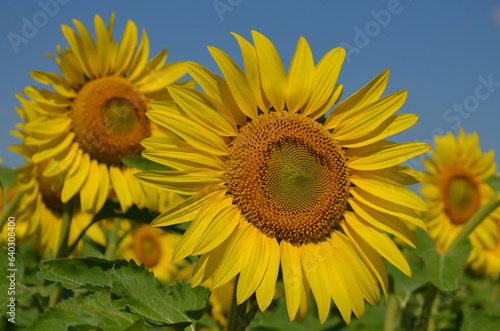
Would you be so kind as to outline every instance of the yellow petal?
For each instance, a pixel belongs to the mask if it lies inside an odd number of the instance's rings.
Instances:
[[[188,148],[190,147],[181,149],[179,148],[160,148],[145,150],[141,153],[144,157],[150,160],[178,170],[184,171],[185,170],[205,168],[217,171],[221,171],[225,169],[224,163],[217,157],[211,154],[203,152],[194,148]]]
[[[163,67],[150,73],[140,80],[135,83],[139,86],[140,90],[147,95],[163,89],[168,85],[172,84],[186,74],[187,70],[184,62],[172,62],[174,63],[169,63]]]
[[[87,179],[83,185],[80,194],[81,208],[82,212],[86,212],[94,214],[97,213],[97,202],[99,187],[99,181],[101,178],[100,171],[97,160],[91,160],[89,168],[89,174],[87,177]]]
[[[239,107],[232,94],[227,83],[220,77],[214,74],[207,69],[200,65],[195,63],[190,62],[186,64],[188,72],[196,81],[207,95],[219,102],[221,106],[217,108],[222,111],[221,113],[229,119],[232,124],[234,122],[240,125],[244,125],[246,122],[246,116]]]
[[[108,51],[109,39],[106,27],[103,21],[99,15],[95,15],[94,19],[94,23],[96,34],[96,47],[98,62],[98,67],[99,69],[98,76],[101,77],[107,76],[110,70],[110,62],[109,55]]]
[[[212,200],[213,204],[206,204],[201,208],[175,248],[172,260],[174,261],[182,259],[189,255],[191,255],[199,242],[203,240],[204,234],[207,230],[208,226],[211,224],[213,219],[227,207],[231,205],[232,201],[231,197],[220,196]],[[223,217],[227,212],[226,210],[222,214]]]
[[[274,296],[275,290],[275,286],[279,271],[280,261],[280,247],[278,243],[275,238],[271,238],[266,236],[261,236],[262,238],[265,249],[269,251],[269,261],[267,265],[265,274],[259,286],[256,291],[256,296],[259,307],[261,311],[265,311],[272,301]]]
[[[252,31],[252,36],[254,41],[258,62],[262,86],[263,89],[267,98],[275,109],[280,111],[284,109],[285,104],[284,87],[286,79],[286,75],[284,67],[279,55],[271,41],[261,34],[256,31]]]
[[[98,77],[99,73],[97,58],[97,52],[95,44],[90,34],[86,28],[82,23],[75,19],[73,19],[73,23],[74,23],[80,35],[81,40],[83,48],[81,49],[82,53],[82,57],[84,61],[86,61],[87,65],[91,70],[92,75],[91,78]]]
[[[243,261],[243,256],[247,247],[256,239],[256,233],[252,230],[253,225],[244,220],[240,220],[240,225],[233,235],[228,245],[223,257],[220,261],[220,265],[214,274],[213,287],[215,288],[224,285],[237,275],[241,270],[243,263],[248,261]]]
[[[49,84],[54,87],[55,90],[63,96],[67,98],[74,98],[77,93],[68,83],[64,78],[58,74],[39,71],[33,71],[29,73],[34,79],[44,84]]]
[[[238,42],[241,50],[244,64],[245,72],[247,77],[257,105],[264,113],[267,113],[269,106],[269,101],[265,97],[263,93],[261,83],[257,59],[255,48],[246,40],[237,34],[233,32],[231,32]]]
[[[280,251],[283,279],[285,290],[285,296],[287,305],[288,315],[291,322],[294,319],[298,311],[301,300],[301,287],[303,286],[302,277],[301,255],[299,249],[283,239],[280,244]]]
[[[162,112],[155,110],[151,110],[146,113],[149,118],[156,123],[167,128],[168,129],[181,137],[188,143],[197,148],[216,155],[227,155],[227,148],[226,144],[222,138],[216,134],[206,129],[202,126],[191,120],[179,115],[170,113]]]
[[[314,87],[310,99],[305,106],[303,110],[304,115],[312,114],[322,107],[330,99],[333,94],[343,61],[345,57],[345,49],[339,47],[329,51],[318,63],[315,68],[315,72]]]
[[[411,271],[409,265],[400,251],[393,241],[383,232],[361,222],[354,213],[347,211],[344,215],[346,221],[345,226],[350,229],[349,233],[355,232],[362,238],[365,243],[369,245],[388,261],[399,269],[408,276],[411,277]]]
[[[324,323],[330,310],[331,300],[330,294],[332,290],[328,276],[332,276],[325,266],[324,260],[329,258],[323,255],[324,251],[315,246],[321,246],[321,244],[307,244],[300,247],[301,253],[301,259],[302,269],[309,283],[317,304],[319,318],[321,323]],[[336,285],[337,281],[333,283]]]
[[[336,140],[350,140],[357,139],[376,129],[380,125],[403,105],[406,99],[407,91],[403,89],[403,91],[396,92],[362,107],[346,116],[344,118],[335,128],[333,134]]]
[[[68,131],[73,120],[69,117],[57,117],[53,118],[45,116],[40,116],[40,117],[30,122],[26,123],[25,128],[26,133],[39,136],[37,137],[49,137],[57,135],[64,133]]]
[[[72,165],[77,154],[78,148],[78,143],[73,143],[69,151],[65,151],[54,156],[50,161],[43,173],[43,176],[48,177],[52,177],[61,175],[65,172],[69,171]]]
[[[67,136],[63,136],[51,142],[46,145],[41,147],[39,152],[33,154],[32,160],[35,164],[46,159],[54,156],[69,147],[73,141],[75,134],[71,131]]]
[[[222,136],[234,136],[238,134],[236,127],[217,111],[217,107],[210,100],[206,95],[196,90],[179,87],[169,86],[168,90],[175,102],[188,114],[190,118],[197,120],[197,123],[202,125],[206,128]]]
[[[386,269],[381,257],[372,247],[364,242],[356,232],[352,231],[350,227],[346,226],[346,221],[341,223],[342,228],[346,234],[352,245],[355,249],[358,255],[361,257],[365,264],[370,270],[374,277],[376,277],[382,287],[383,293],[387,301],[388,283],[388,278]]]
[[[115,166],[109,166],[109,176],[111,181],[111,185],[120,203],[121,209],[124,214],[132,205],[133,201],[131,192],[130,192],[124,176],[120,168]]]
[[[412,231],[398,218],[390,215],[382,213],[359,202],[352,199],[348,202],[358,216],[358,220],[363,223],[369,224],[374,227],[397,236],[409,245],[416,249],[417,243]]]
[[[83,154],[83,156],[79,150],[80,153],[77,156],[73,165],[65,179],[63,188],[61,194],[61,200],[64,204],[71,198],[79,191],[86,180],[88,176],[89,172],[90,164],[90,158],[88,154]]]
[[[346,116],[355,111],[359,108],[376,100],[381,96],[386,87],[389,75],[389,70],[386,69],[366,85],[355,93],[343,101],[333,109],[327,118],[324,125],[328,129],[336,128],[342,119]]]
[[[362,190],[366,192],[392,202],[392,203],[399,204],[406,207],[418,210],[427,210],[427,206],[419,196],[407,188],[401,185],[377,180],[373,178],[364,178],[351,176],[351,182],[357,186]]]
[[[193,250],[192,255],[199,255],[204,254],[212,250],[219,245],[231,235],[239,223],[240,217],[240,210],[234,205],[225,208],[215,215],[212,218],[201,238],[197,243]]]
[[[357,187],[352,187],[350,192],[354,199],[355,199],[370,207],[387,214],[393,215],[426,230],[425,223],[419,218],[417,213],[412,209],[394,203],[390,200],[385,200],[381,198],[377,195],[370,194]]]
[[[374,170],[386,168],[399,164],[415,156],[425,153],[430,148],[430,144],[418,142],[398,143],[394,143],[386,141],[379,141],[368,146],[348,149],[345,154],[349,159],[348,163],[350,168],[358,170]]]
[[[298,111],[309,99],[313,90],[315,74],[314,62],[312,53],[308,44],[304,37],[300,37],[296,50],[292,59],[286,79],[285,88],[285,98],[288,111],[293,113]]]
[[[137,28],[133,21],[129,20],[126,25],[121,39],[116,57],[115,63],[115,67],[113,71],[117,76],[125,76],[128,70],[135,51],[138,39]]]
[[[249,261],[243,266],[239,277],[237,291],[237,303],[240,304],[250,297],[255,291],[263,279],[270,256],[269,251],[265,245],[264,235],[260,233],[256,235],[256,240],[249,245],[246,249],[248,250]],[[259,231],[257,228],[253,231]]]
[[[67,40],[72,52],[80,65],[85,75],[90,78],[95,78],[94,74],[91,69],[85,56],[84,46],[79,36],[68,26],[63,24],[61,28],[64,35]]]
[[[172,208],[155,218],[151,224],[153,226],[167,226],[181,223],[189,221],[196,215],[199,209],[205,202],[208,204],[212,204],[212,199],[225,194],[226,190],[221,186],[215,185],[205,189],[185,200],[177,206]]]
[[[135,174],[136,177],[151,185],[166,189],[181,194],[193,194],[211,186],[224,183],[225,179],[221,172],[217,172],[205,170],[192,170],[188,171],[146,171]]]
[[[257,111],[257,106],[247,78],[243,72],[235,62],[224,52],[214,47],[208,47],[211,54],[217,63],[221,71],[225,78],[229,88],[236,102],[243,113],[250,118],[255,118],[258,116]]]
[[[149,54],[149,40],[146,32],[143,27],[141,41],[138,48],[137,52],[130,65],[128,79],[133,82],[136,80],[143,71],[146,65]]]
[[[376,128],[372,130],[365,135],[359,138],[346,140],[339,139],[342,146],[348,148],[353,148],[362,147],[376,142],[384,139],[388,137],[404,130],[410,127],[418,121],[418,115],[412,114],[399,114],[397,115],[393,115],[384,121]]]

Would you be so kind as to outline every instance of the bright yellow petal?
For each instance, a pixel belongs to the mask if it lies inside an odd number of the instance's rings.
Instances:
[[[300,37],[298,44],[290,65],[285,84],[285,98],[288,111],[294,113],[298,111],[309,99],[313,90],[315,74],[314,62],[312,53],[308,44],[304,37]]]
[[[94,214],[97,213],[97,201],[99,189],[99,182],[101,178],[100,171],[97,160],[90,160],[89,173],[87,179],[83,185],[81,189],[80,194],[81,208],[82,212],[86,212]]]
[[[386,69],[361,89],[343,101],[333,109],[327,118],[324,125],[327,129],[331,129],[337,127],[344,117],[355,111],[359,108],[376,100],[381,96],[386,87],[389,75],[389,70]]]
[[[407,188],[401,185],[384,181],[380,181],[372,178],[364,178],[351,176],[351,182],[357,186],[362,190],[366,192],[397,204],[410,208],[423,211],[427,210],[427,206],[419,196]]]
[[[149,40],[145,28],[142,31],[142,37],[137,52],[130,65],[128,79],[133,82],[136,80],[143,71],[146,65],[149,54]]]
[[[418,142],[398,143],[394,143],[386,141],[379,141],[368,146],[348,149],[345,154],[349,159],[348,163],[350,168],[358,170],[373,170],[387,168],[401,163],[415,156],[425,153],[430,148],[430,144]]]
[[[269,101],[266,99],[262,89],[258,65],[255,49],[249,42],[237,34],[233,32],[231,32],[238,42],[241,49],[244,64],[245,72],[247,77],[255,99],[258,107],[265,113],[267,113],[269,106]]]
[[[88,154],[83,154],[79,153],[76,158],[74,163],[67,176],[65,179],[63,188],[61,194],[61,200],[64,204],[77,193],[81,188],[87,179],[89,173],[90,163],[90,158]]]
[[[144,157],[150,160],[181,171],[187,170],[204,168],[216,171],[223,171],[225,167],[224,163],[217,157],[211,154],[203,152],[194,148],[187,148],[182,148],[184,149],[176,148],[161,148],[145,150],[141,153]]]
[[[33,155],[32,160],[35,164],[46,159],[54,156],[62,151],[66,149],[70,146],[74,139],[75,134],[71,131],[68,135],[64,136],[53,141],[46,145],[41,147],[39,151]]]
[[[154,71],[147,75],[142,79],[136,82],[137,86],[139,86],[140,90],[147,95],[163,89],[167,86],[173,83],[185,75],[187,71],[186,67],[184,62],[173,62],[166,65]]]
[[[236,102],[243,113],[250,118],[255,118],[258,116],[257,111],[257,106],[247,78],[243,72],[239,67],[225,52],[213,47],[208,47],[211,54],[217,63],[221,71],[225,78],[231,92]]]
[[[191,119],[196,120],[197,123],[218,134],[224,136],[236,136],[238,132],[234,124],[230,122],[221,114],[217,111],[217,107],[210,100],[206,95],[193,89],[188,89],[180,87],[170,86],[169,85],[168,90],[175,102],[188,114]]]
[[[279,244],[275,238],[271,238],[267,236],[262,236],[262,238],[265,249],[269,251],[269,262],[266,268],[266,271],[260,284],[256,291],[256,296],[259,307],[261,311],[265,311],[272,301],[274,296],[275,290],[275,286],[279,271],[280,261],[280,248]]]
[[[200,192],[202,190],[215,185],[221,184],[225,182],[225,178],[222,174],[222,172],[217,172],[205,170],[192,170],[188,171],[146,171],[135,174],[136,177],[142,180],[149,185],[159,187],[181,194],[188,194],[188,195]]]
[[[360,108],[355,112],[353,112],[346,116],[344,118],[335,128],[333,134],[336,140],[349,140],[358,139],[361,137],[374,130],[402,106],[406,100],[407,90],[396,92],[385,97]]]
[[[346,220],[345,225],[350,230],[349,233],[356,232],[363,240],[388,261],[410,277],[411,277],[411,271],[409,265],[400,251],[393,241],[383,232],[361,222],[354,213],[348,211],[344,215]]]
[[[341,146],[348,148],[353,148],[362,147],[376,142],[384,139],[388,137],[404,130],[410,127],[415,124],[418,119],[418,115],[412,114],[400,114],[391,116],[383,122],[376,128],[360,138],[351,140],[341,140]]]
[[[283,279],[285,290],[285,296],[287,305],[288,315],[291,321],[295,318],[301,301],[301,287],[303,286],[302,277],[301,255],[299,249],[283,239],[280,244],[280,251]]]
[[[99,71],[98,73],[99,77],[107,76],[110,70],[111,66],[109,55],[108,51],[109,39],[106,27],[103,21],[99,15],[95,15],[94,19],[94,23],[96,34],[96,48],[98,61],[98,65]]]
[[[223,186],[215,185],[202,190],[198,193],[185,200],[177,206],[172,208],[155,218],[151,224],[153,226],[168,226],[185,222],[192,220],[200,208],[206,201],[207,205],[212,203],[212,199],[225,194],[226,191]]]
[[[124,176],[120,168],[115,166],[109,166],[109,173],[112,187],[120,203],[122,211],[125,213],[131,206],[133,202],[132,195],[129,189]]]
[[[226,144],[222,138],[216,134],[206,129],[199,124],[182,116],[175,114],[156,111],[158,110],[151,110],[146,113],[151,120],[160,125],[165,127],[176,134],[180,136],[188,143],[195,147],[214,154],[217,155],[227,155],[227,148]]]
[[[303,112],[305,116],[313,113],[323,106],[331,97],[334,91],[336,82],[338,78],[343,61],[345,57],[345,50],[339,47],[329,51],[318,63],[315,68],[315,72],[314,87],[310,99],[305,106]]]
[[[284,110],[285,103],[284,86],[286,79],[286,75],[284,67],[279,55],[274,46],[269,39],[256,31],[252,31],[252,36],[254,41],[259,67],[259,71],[261,79],[262,87],[268,100],[269,100],[274,108],[279,111]]]
[[[138,39],[137,28],[133,21],[129,20],[126,25],[119,45],[118,51],[115,62],[115,67],[113,71],[117,76],[125,76],[128,70],[135,51]]]

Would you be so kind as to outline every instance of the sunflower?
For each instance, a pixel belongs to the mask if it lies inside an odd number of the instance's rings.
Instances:
[[[188,260],[183,260],[177,263],[172,262],[172,255],[175,247],[180,240],[181,236],[177,234],[167,232],[161,229],[152,227],[148,224],[140,224],[132,229],[131,228],[130,222],[121,222],[122,228],[127,233],[120,242],[117,249],[117,254],[118,258],[128,259],[133,259],[139,264],[143,264],[151,271],[153,271],[156,277],[161,280],[170,283],[175,282],[176,278],[185,280],[189,278],[191,270]]]
[[[493,160],[494,151],[483,153],[479,146],[479,139],[477,133],[467,134],[461,128],[456,138],[450,131],[446,136],[435,136],[435,151],[428,152],[431,158],[424,159],[423,164],[427,170],[419,173],[422,183],[420,190],[428,206],[428,213],[424,220],[428,228],[428,233],[434,238],[437,247],[445,251],[466,223],[480,207],[494,197],[494,192],[490,186],[485,183],[485,179],[495,174],[496,165]],[[499,231],[494,217],[500,218],[500,209],[497,209],[480,223],[469,236],[473,249],[469,262],[480,257],[483,251],[483,246],[491,250],[495,250]]]
[[[416,243],[408,224],[425,227],[416,212],[426,209],[425,203],[405,185],[417,182],[413,170],[399,163],[424,152],[430,147],[424,143],[394,143],[383,139],[416,123],[417,116],[412,114],[393,115],[404,103],[407,91],[399,91],[381,98],[388,79],[387,69],[356,93],[338,104],[329,115],[324,116],[340,97],[343,87],[335,84],[346,52],[341,48],[332,49],[315,66],[311,51],[305,39],[300,38],[287,75],[275,47],[266,37],[253,30],[254,46],[236,34],[243,56],[245,73],[227,54],[216,48],[208,47],[225,79],[196,64],[187,64],[188,71],[206,93],[183,87],[168,87],[175,102],[157,102],[147,116],[176,135],[178,139],[150,138],[143,141],[145,157],[177,170],[142,172],[135,176],[157,187],[192,196],[178,206],[160,215],[152,224],[162,226],[193,220],[174,252],[174,260],[190,255],[202,255],[195,267],[191,285],[210,285],[217,289],[239,274],[236,303],[241,304],[255,292],[259,307],[263,312],[272,301],[280,266],[285,286],[285,294],[289,318],[303,318],[308,308],[310,289],[316,299],[321,323],[328,317],[332,298],[346,322],[350,323],[351,311],[359,318],[364,314],[364,298],[373,305],[380,302],[380,285],[387,296],[387,276],[382,256],[410,276],[410,269],[404,257],[386,232],[399,237],[412,246]]]
[[[144,115],[152,101],[171,99],[165,87],[186,74],[183,62],[164,65],[167,56],[166,48],[148,62],[149,40],[144,30],[137,51],[138,35],[136,25],[128,20],[120,44],[113,41],[113,14],[107,28],[98,14],[94,21],[96,37],[95,43],[85,27],[78,20],[73,20],[78,33],[65,25],[61,26],[70,48],[57,47],[58,57],[49,54],[57,63],[63,74],[35,71],[30,74],[39,83],[50,85],[54,90],[27,88],[23,91],[27,97],[19,96],[23,109],[38,108],[42,115],[25,124],[24,129],[28,136],[24,143],[38,148],[30,159],[36,164],[49,160],[42,175],[58,182],[62,186],[61,197],[63,204],[79,192],[82,211],[92,213],[99,211],[110,191],[119,201],[124,212],[133,204],[155,210],[161,208],[158,203],[169,199],[157,195],[156,190],[148,189],[133,177],[135,171],[121,164],[122,157],[140,154],[142,149],[140,142],[143,138],[166,135],[164,130],[153,123]]]

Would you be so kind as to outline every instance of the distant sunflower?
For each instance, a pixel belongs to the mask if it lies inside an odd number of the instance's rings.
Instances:
[[[483,180],[495,174],[496,165],[493,160],[494,152],[483,153],[479,146],[479,139],[477,133],[467,134],[461,128],[457,138],[451,132],[444,136],[435,136],[435,150],[429,152],[431,158],[422,160],[427,171],[419,173],[422,183],[420,190],[426,199],[428,207],[428,213],[424,220],[428,228],[428,232],[435,240],[438,247],[446,250],[466,223],[480,207],[494,196],[493,189]],[[484,246],[493,251],[496,247],[496,239],[499,235],[499,229],[493,217],[497,215],[500,219],[499,208],[480,223],[469,236],[474,249],[469,261],[481,254]]]
[[[308,308],[310,288],[316,300],[321,322],[325,321],[333,299],[346,322],[350,323],[351,311],[359,318],[364,314],[364,298],[373,305],[380,302],[379,282],[387,295],[387,275],[381,256],[410,276],[410,269],[404,257],[385,231],[400,237],[414,247],[415,240],[407,224],[425,227],[415,211],[426,210],[425,202],[403,185],[416,183],[412,169],[399,164],[429,149],[426,143],[394,143],[382,139],[414,125],[418,116],[410,114],[393,115],[404,103],[407,91],[400,91],[381,98],[388,79],[387,69],[363,88],[336,106],[328,116],[324,116],[341,95],[342,86],[335,84],[346,53],[341,47],[331,50],[315,66],[311,51],[305,39],[301,36],[287,75],[275,47],[266,37],[253,30],[254,46],[240,36],[235,35],[241,47],[246,74],[227,54],[216,48],[208,47],[225,79],[196,64],[188,64],[188,71],[206,93],[183,87],[168,87],[175,102],[155,103],[147,116],[173,133],[180,139],[150,138],[143,141],[145,157],[178,170],[141,172],[136,176],[157,187],[192,196],[183,203],[158,217],[153,225],[169,225],[194,219],[174,252],[174,260],[191,255],[202,255],[195,267],[191,285],[211,285],[217,289],[238,275],[237,302],[242,303],[255,292],[260,309],[265,310],[272,300],[281,263],[289,319],[303,318]]]
[[[132,177],[135,171],[121,164],[122,158],[132,155],[139,155],[142,149],[140,141],[147,137],[164,136],[165,132],[145,116],[151,102],[171,99],[165,87],[173,83],[186,73],[183,62],[164,65],[167,56],[166,48],[148,62],[149,40],[144,30],[137,51],[138,35],[135,23],[128,20],[120,43],[114,43],[113,32],[114,14],[107,28],[100,17],[96,14],[94,22],[96,35],[95,43],[85,27],[78,20],[72,20],[79,34],[64,24],[62,30],[70,46],[63,50],[58,45],[58,57],[50,55],[57,63],[62,74],[35,71],[30,74],[38,82],[50,85],[55,91],[26,88],[24,92],[29,99],[19,96],[23,108],[39,108],[42,115],[25,124],[24,129],[28,136],[24,143],[38,148],[31,160],[36,164],[49,160],[42,175],[54,180],[58,180],[62,186],[61,197],[63,204],[76,194],[80,193],[81,207],[84,212],[96,213],[103,205],[111,188],[125,212],[132,204],[157,210],[159,201],[169,200],[155,195],[155,190],[148,189]]]
[[[183,260],[177,263],[172,263],[172,255],[175,247],[180,240],[181,236],[177,234],[167,232],[161,229],[155,228],[147,224],[141,224],[131,229],[128,229],[128,233],[120,242],[117,249],[117,257],[125,259],[133,259],[139,264],[144,264],[149,270],[154,272],[155,276],[159,279],[166,282],[171,283],[176,281],[176,279],[185,280],[189,278],[191,270],[190,264],[187,260]],[[130,226],[130,222],[122,222]]]

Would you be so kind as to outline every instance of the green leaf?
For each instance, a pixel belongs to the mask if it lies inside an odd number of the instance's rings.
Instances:
[[[40,263],[40,269],[44,277],[49,280],[60,282],[65,288],[72,289],[88,289],[100,291],[106,293],[111,293],[111,271],[114,267],[119,268],[128,266],[128,262],[124,260],[109,260],[91,257],[86,258],[71,258],[48,260],[42,260]]]
[[[486,314],[482,311],[478,310],[470,310],[464,313],[464,319],[462,325],[460,329],[462,331],[473,331],[477,330],[486,331],[495,331],[500,330],[500,318],[497,316],[491,316]]]
[[[426,270],[424,260],[416,254],[416,250],[412,248],[407,248],[405,257],[409,264],[412,274],[410,278],[393,265],[389,263],[385,263],[386,269],[388,273],[394,281],[394,291],[404,308],[405,307],[413,294],[416,291],[428,282],[429,280]]]
[[[487,178],[485,181],[496,193],[500,193],[500,177],[495,175]]]
[[[137,266],[132,260],[130,265],[125,268],[113,268],[112,273],[112,292],[111,299],[119,301],[113,306],[122,308],[125,307],[145,318],[149,322],[155,325],[165,325],[180,324],[186,326],[199,319],[203,316],[210,292],[208,289],[202,287],[190,288],[189,284],[184,282],[173,285],[164,284],[154,277],[154,274],[150,272],[142,266]]]
[[[118,311],[112,308],[108,297],[104,294],[97,292],[84,297],[79,296],[70,298],[66,300],[54,307],[48,309],[34,321],[26,330],[48,331],[53,330],[56,325],[58,330],[66,330],[72,327],[80,329],[96,329],[106,331],[113,331],[124,330],[135,324],[141,318],[130,313]]]
[[[132,260],[128,262],[124,260],[115,260],[111,261],[97,258],[83,258],[44,260],[40,261],[40,270],[46,279],[60,282],[68,289],[92,289],[111,295],[111,304],[115,309],[128,310],[143,317],[149,322],[156,325],[174,325],[186,326],[201,318],[205,309],[210,291],[202,287],[192,288],[186,283],[178,283],[174,285],[167,285],[158,280],[143,265],[139,266]]]
[[[7,167],[3,166],[0,166],[0,186],[5,190],[15,182],[17,178],[17,173],[11,169]]]
[[[417,254],[421,256],[425,261],[429,278],[434,285],[443,291],[452,291],[457,289],[467,259],[471,251],[472,247],[468,239],[461,240],[452,251],[448,251],[443,254],[439,253],[432,238],[426,233],[422,231],[415,231],[415,235],[418,243],[418,247]]]
[[[141,156],[127,156],[122,159],[122,161],[125,165],[139,169],[143,171],[158,170],[170,170],[170,168],[166,166],[152,161]]]

